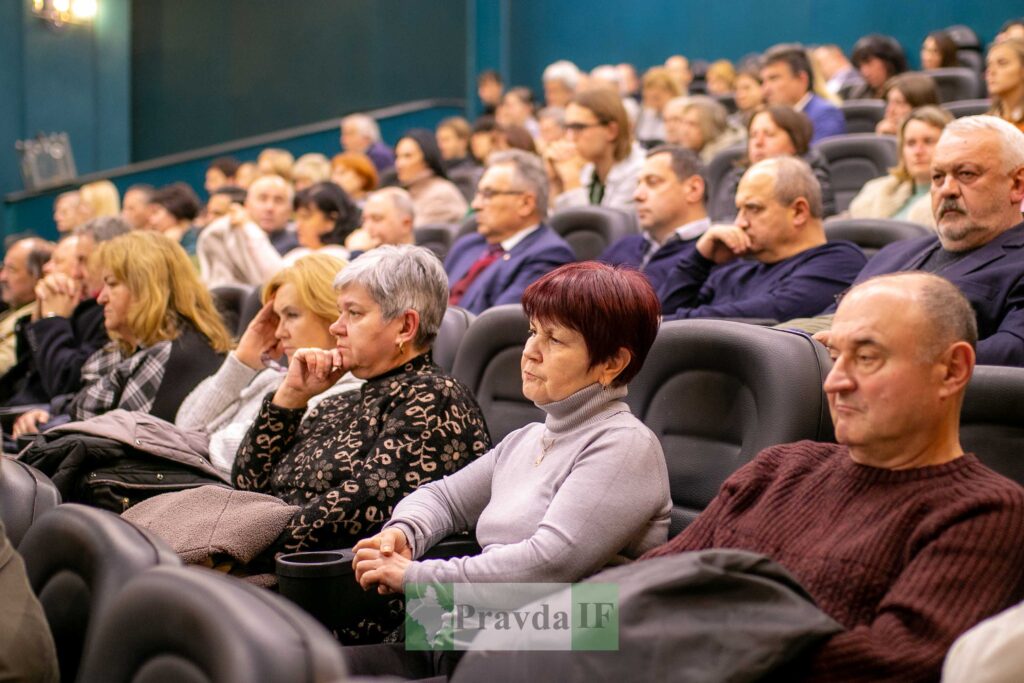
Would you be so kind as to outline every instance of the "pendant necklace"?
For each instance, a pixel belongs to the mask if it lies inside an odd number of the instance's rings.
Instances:
[[[543,436],[541,438],[541,453],[535,460],[534,465],[535,467],[539,466],[548,453],[549,450],[554,444],[557,438],[553,437],[548,438]]]

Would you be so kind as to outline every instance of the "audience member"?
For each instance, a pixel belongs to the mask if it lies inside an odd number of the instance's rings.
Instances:
[[[634,197],[638,221],[644,233],[624,237],[609,246],[598,259],[612,265],[630,266],[643,273],[656,291],[660,289],[677,263],[695,248],[696,241],[710,226],[704,206],[705,187],[704,168],[699,158],[691,151],[679,146],[661,146],[649,152],[640,173]]]
[[[621,104],[627,115],[627,119],[631,127],[635,126],[641,108],[637,100],[627,96],[619,71],[613,64],[602,64],[591,69],[585,90],[605,88],[619,95]]]
[[[549,106],[540,110],[537,117],[540,135],[537,141],[536,141],[542,152],[546,152],[547,148],[552,144],[560,140],[564,139],[566,131],[565,126],[565,109],[561,107]]]
[[[370,196],[362,213],[362,223],[361,230],[366,233],[372,248],[383,244],[397,246],[414,244],[415,207],[412,198],[407,191],[400,188],[388,187],[377,191]]]
[[[305,348],[332,349],[336,343],[329,329],[337,313],[332,285],[334,278],[347,263],[328,254],[318,253],[299,259],[273,276],[262,290],[263,307],[249,325],[218,371],[204,380],[185,398],[176,414],[175,425],[183,429],[204,431],[209,437],[210,462],[226,475],[230,474],[239,445],[255,419],[266,395],[277,390],[285,376],[283,369],[274,366],[271,360],[284,356],[290,362],[298,350]],[[355,389],[362,383],[347,374],[330,388],[310,400],[305,417],[327,396]]]
[[[892,37],[879,34],[870,34],[861,38],[855,43],[852,55],[852,61],[864,80],[863,86],[848,93],[848,99],[882,98],[885,83],[894,76],[907,71],[907,61],[901,45]]]
[[[736,76],[734,98],[737,111],[729,117],[730,123],[735,127],[746,129],[752,116],[764,104],[764,99],[760,75],[760,66],[742,66]]]
[[[54,641],[46,616],[29,582],[24,563],[7,536],[2,520],[0,522],[0,676],[9,681],[20,681],[38,683],[57,683],[60,679],[59,668]]]
[[[1018,541],[1024,530],[1024,490],[984,466],[974,454],[965,454],[959,440],[959,413],[975,361],[976,329],[970,304],[944,279],[928,274],[900,274],[866,281],[856,287],[841,301],[832,331],[822,336],[834,363],[824,384],[838,444],[802,442],[768,448],[729,478],[706,510],[676,538],[644,558],[712,548],[732,548],[765,554],[788,569],[822,609],[847,629],[808,652],[785,680],[936,680],[947,648],[965,629],[1021,598],[1024,587],[1024,547]]]
[[[258,176],[258,168],[254,162],[244,162],[240,164],[235,176],[235,184],[246,191],[252,183]]]
[[[294,202],[296,223],[299,246],[287,253],[282,264],[292,265],[298,259],[313,253],[323,253],[344,260],[349,258],[349,253],[343,246],[349,236],[359,225],[359,210],[340,187],[331,182],[321,182],[297,193]]]
[[[625,62],[614,65],[619,77],[620,89],[620,93],[622,97],[632,99],[635,101],[641,99],[641,83],[636,68],[632,63]]]
[[[120,195],[115,185],[110,180],[99,180],[82,186],[79,191],[81,201],[79,205],[80,221],[82,222],[99,217],[117,217],[120,213]]]
[[[258,176],[279,176],[290,184],[292,180],[292,176],[295,160],[293,154],[285,149],[277,148],[265,148],[258,155],[256,164]]]
[[[378,185],[378,174],[375,166],[370,158],[364,154],[352,152],[344,152],[332,157],[332,171],[330,181],[341,187],[355,204],[361,207],[365,202],[369,193],[376,189]]]
[[[292,173],[293,184],[295,192],[300,192],[318,183],[329,182],[332,169],[331,163],[324,154],[316,153],[302,154],[296,161]]]
[[[957,55],[957,45],[946,31],[939,30],[929,33],[923,41],[920,53],[921,70],[927,70],[959,66]]]
[[[985,77],[989,94],[992,100],[992,107],[989,113],[1005,120],[1024,132],[1024,39],[1008,38],[994,45],[989,51],[986,61]]]
[[[679,55],[673,55],[666,59],[664,66],[670,73],[679,86],[681,92],[686,94],[689,90],[689,86],[693,79],[693,74],[690,68],[689,60],[685,56]]]
[[[519,86],[512,88],[503,95],[502,102],[497,111],[496,118],[499,124],[504,127],[513,126],[520,126],[526,129],[532,137],[537,137],[540,129],[534,116],[534,106],[533,95],[529,88]]]
[[[1024,651],[1021,646],[1022,622],[1024,615],[1024,602],[1014,606],[982,621],[957,638],[947,653],[942,670],[942,683],[1016,683],[1024,664],[1021,658]]]
[[[94,262],[104,282],[96,301],[103,307],[104,325],[112,341],[87,359],[81,370],[82,388],[67,402],[56,398],[47,410],[32,410],[19,417],[13,428],[14,437],[43,430],[51,420],[83,420],[118,408],[147,412],[170,422],[184,397],[203,379],[216,371],[232,343],[207,290],[203,286],[182,247],[166,237],[149,231],[134,231],[98,245]]]
[[[55,245],[39,238],[30,237],[16,241],[7,249],[0,271],[0,299],[9,307],[0,316],[0,375],[5,374],[14,367],[17,360],[16,341],[16,325],[21,318],[31,315],[36,301],[35,287],[43,277],[43,269],[46,262],[51,258]]]
[[[827,91],[842,99],[849,99],[848,95],[854,89],[863,86],[863,79],[839,46],[834,44],[825,44],[814,48],[811,53],[814,60],[817,64],[825,81],[825,87]]]
[[[82,223],[80,207],[81,199],[79,191],[75,190],[60,193],[55,200],[54,205],[53,219],[57,230],[60,235],[70,234],[74,228]]]
[[[487,159],[495,146],[495,137],[499,127],[493,116],[482,116],[475,121],[472,130],[470,140],[470,152],[475,161],[481,165],[486,165]]]
[[[556,210],[569,206],[586,205],[598,205],[612,208],[631,209],[636,181],[644,156],[643,150],[632,142],[628,118],[618,95],[606,88],[599,87],[586,90],[574,96],[566,111],[566,139],[548,146],[547,160]]]
[[[355,575],[364,589],[376,586],[381,593],[403,593],[405,583],[574,582],[606,566],[628,562],[666,539],[671,506],[665,459],[656,435],[632,414],[624,400],[627,382],[639,371],[658,330],[658,301],[650,286],[636,273],[590,262],[565,265],[528,287],[523,304],[532,329],[521,356],[524,395],[546,413],[544,423],[532,423],[508,435],[500,444],[456,474],[422,486],[399,503],[383,531],[356,544]],[[417,559],[444,536],[465,531],[472,532],[484,551],[478,555],[442,560]],[[381,673],[382,658],[372,656],[387,645],[348,649],[355,674]],[[434,661],[434,653],[408,651],[402,659]]]
[[[552,269],[576,259],[567,243],[542,222],[547,214],[548,185],[539,157],[517,150],[493,154],[479,185],[473,204],[477,221],[477,233],[465,236],[456,241],[444,262],[451,286],[448,304],[459,306],[477,314],[490,307],[502,304],[519,303],[527,286]]]
[[[461,117],[450,117],[441,121],[436,130],[436,139],[447,175],[460,191],[467,202],[471,200],[482,172],[482,167],[469,153],[471,129],[467,120]]]
[[[680,96],[682,92],[668,70],[663,67],[653,67],[644,74],[643,81],[641,110],[634,128],[634,136],[637,142],[647,149],[663,143],[667,140],[663,112],[668,102]]]
[[[166,236],[183,247],[189,256],[195,256],[200,230],[193,224],[200,210],[199,198],[187,183],[177,182],[163,187],[155,191],[150,199],[148,228]]]
[[[542,75],[545,103],[547,107],[559,107],[564,109],[573,97],[580,81],[580,72],[577,66],[568,60],[559,60],[547,66]]]
[[[730,146],[743,142],[745,138],[745,132],[730,125],[726,108],[711,97],[699,95],[672,99],[664,108],[666,139],[670,144],[680,145],[697,153],[704,163],[708,163],[721,151]]]
[[[845,119],[841,111],[834,105],[814,92],[814,73],[808,54],[801,46],[794,44],[775,45],[765,53],[761,71],[762,85],[766,102],[774,106],[789,106],[805,114],[813,125],[811,144],[828,137],[847,133]]]
[[[1024,40],[1024,17],[1008,19],[1002,26],[994,41],[996,43],[1001,42],[1007,39],[1013,39]]]
[[[227,185],[233,185],[237,182],[236,177],[240,164],[238,160],[230,156],[221,156],[212,160],[205,173],[205,177],[204,188],[208,194],[211,194],[221,187]]]
[[[246,191],[240,187],[231,185],[223,185],[211,193],[208,201],[196,222],[203,229],[212,222],[229,214],[236,205],[240,209],[244,207],[246,196]]]
[[[949,113],[935,106],[925,106],[913,110],[898,129],[898,148],[900,152],[900,161],[887,175],[868,181],[850,203],[849,218],[890,218],[914,222],[931,227],[935,225],[930,196],[932,155],[944,128],[953,119]]]
[[[412,196],[416,209],[416,226],[438,223],[459,223],[465,216],[469,206],[458,189],[447,177],[434,134],[427,129],[412,129],[403,134],[396,147],[396,157],[395,168],[399,182]]]
[[[120,219],[107,217],[92,220],[75,229],[75,266],[70,278],[59,272],[49,273],[36,287],[37,315],[18,330],[18,364],[0,378],[0,396],[6,396],[3,405],[12,406],[48,403],[60,396],[77,392],[81,387],[82,367],[86,360],[109,341],[103,322],[103,307],[95,300],[103,286],[102,273],[94,266],[90,271],[90,261],[96,245],[130,232],[130,227]]]
[[[481,72],[477,77],[477,93],[480,101],[483,107],[483,114],[487,115],[494,116],[498,107],[501,103],[504,86],[501,75],[496,71],[492,69],[488,69]]]
[[[736,76],[736,69],[730,61],[725,59],[720,59],[712,63],[708,68],[705,77],[707,91],[709,95],[713,95],[722,96],[731,95],[734,89]]]
[[[959,118],[946,126],[933,154],[931,200],[937,235],[899,241],[880,250],[859,275],[858,281],[893,272],[916,270],[937,273],[959,287],[975,310],[980,341],[976,350],[979,364],[1024,366],[1024,262],[1019,255],[1024,247],[1024,226],[1021,222],[1020,204],[1024,198],[1024,134],[1003,120],[989,115]],[[786,322],[785,326],[815,332],[829,327],[834,309],[829,308],[816,318]]]
[[[292,186],[279,176],[261,176],[254,181],[247,192],[244,211],[237,207],[226,216],[213,222],[203,230],[199,237],[197,252],[202,280],[210,288],[225,284],[260,285],[282,267],[281,256],[299,246],[297,236],[289,229],[289,220],[292,214],[293,196]]]
[[[345,547],[378,532],[402,498],[428,482],[456,472],[490,448],[486,425],[472,394],[461,382],[445,374],[431,359],[430,350],[446,309],[447,279],[438,259],[424,248],[381,246],[351,262],[335,279],[338,318],[329,330],[338,339],[333,349],[305,348],[294,352],[284,379],[275,392],[266,396],[240,447],[232,470],[232,482],[237,489],[268,493],[300,508],[266,554]],[[310,400],[336,383],[347,372],[365,381],[360,390],[326,397],[304,422]]]
[[[68,278],[73,278],[77,267],[77,248],[79,237],[74,233],[61,239],[55,246],[48,261],[43,264],[42,271],[44,277],[55,273],[59,273]],[[34,319],[38,319],[40,315],[38,308],[40,301],[38,292],[36,298],[37,310],[33,312]]]
[[[885,84],[883,97],[886,101],[885,114],[876,126],[875,133],[895,136],[912,109],[928,105],[939,105],[938,93],[933,79],[929,75],[915,72],[906,72],[893,77]]]
[[[817,150],[810,147],[811,123],[804,114],[784,106],[772,106],[758,112],[750,120],[747,133],[747,156],[721,180],[709,204],[709,213],[714,221],[730,222],[736,214],[735,196],[741,178],[749,165],[770,158],[782,156],[799,156],[811,166],[820,186],[824,216],[835,214],[835,201],[831,183],[831,173],[826,159]]]
[[[342,118],[340,126],[340,143],[343,152],[361,153],[369,157],[373,162],[379,175],[394,167],[395,156],[392,150],[383,142],[378,123],[371,117],[364,114],[352,114]]]
[[[512,124],[508,125],[501,125],[494,131],[493,138],[493,152],[505,151],[516,149],[528,152],[532,154],[538,154],[536,143],[534,138],[527,129],[521,126]]]
[[[858,247],[846,241],[826,242],[822,221],[821,190],[813,171],[804,161],[790,157],[779,157],[755,163],[741,178],[735,201],[738,212],[735,225],[715,225],[704,232],[696,242],[696,249],[686,253],[669,276],[659,293],[666,318],[725,317],[786,320],[804,312],[820,310],[853,281],[867,260]]]
[[[137,184],[129,187],[124,193],[120,218],[124,221],[133,229],[145,229],[149,221],[149,205],[155,190],[153,186],[146,184]]]

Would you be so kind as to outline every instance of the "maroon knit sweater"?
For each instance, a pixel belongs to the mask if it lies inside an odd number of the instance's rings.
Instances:
[[[944,655],[956,637],[972,625],[1024,598],[1024,488],[984,467],[971,453],[943,465],[907,470],[887,470],[855,464],[844,446],[805,441],[767,449],[727,480],[705,512],[676,538],[646,554],[643,558],[709,548],[736,548],[765,554],[787,568],[813,596],[821,608],[848,629],[813,652],[800,672],[806,680],[849,681],[937,681]]]

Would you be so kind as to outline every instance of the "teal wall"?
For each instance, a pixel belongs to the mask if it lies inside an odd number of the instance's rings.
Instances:
[[[558,59],[570,59],[586,70],[603,63],[631,62],[641,70],[664,61],[668,55],[679,53],[695,58],[736,60],[751,52],[760,52],[777,42],[835,42],[848,51],[859,36],[873,32],[889,33],[901,41],[915,66],[920,44],[927,32],[961,22],[972,27],[987,45],[1005,19],[1024,14],[1020,0],[755,0],[721,0],[714,2],[691,0],[594,0],[582,6],[577,0],[515,0],[512,4],[509,29],[511,49],[511,82],[539,88],[543,67]]]
[[[308,0],[289,2],[269,0],[136,0],[132,24],[132,158],[137,161],[331,118],[344,113],[426,98],[461,97],[465,95],[467,3],[449,0]]]
[[[22,183],[14,141],[34,136],[38,132],[69,132],[78,172],[87,173],[125,164],[129,161],[130,141],[130,71],[129,0],[101,0],[99,16],[93,26],[66,26],[59,30],[52,29],[31,14],[28,0],[1,0],[0,5],[0,169],[0,194],[21,189]]]

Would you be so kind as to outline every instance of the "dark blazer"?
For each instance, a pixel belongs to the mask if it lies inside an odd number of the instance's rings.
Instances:
[[[477,314],[493,306],[504,304],[518,304],[526,287],[553,269],[576,260],[575,255],[568,243],[546,225],[541,224],[539,228],[526,237],[482,272],[470,286],[460,301],[459,306]],[[478,258],[485,253],[488,244],[481,234],[470,234],[457,240],[445,260],[445,267],[451,287],[463,277]]]
[[[977,317],[979,336],[977,359],[979,364],[1024,366],[1024,222],[998,236],[987,244],[937,273],[957,286],[970,301]],[[891,244],[878,252],[858,275],[856,283],[873,276],[909,270],[918,270],[926,258],[940,246],[937,236],[925,236]]]
[[[839,108],[817,95],[813,95],[802,112],[810,119],[813,125],[813,132],[811,143],[815,143],[827,137],[846,134],[847,130],[844,115]]]
[[[660,289],[671,274],[677,263],[688,256],[696,247],[696,238],[684,241],[674,238],[658,248],[642,271],[656,292]],[[621,265],[639,269],[650,243],[644,235],[628,235],[613,243],[599,256],[597,260],[610,265]]]

